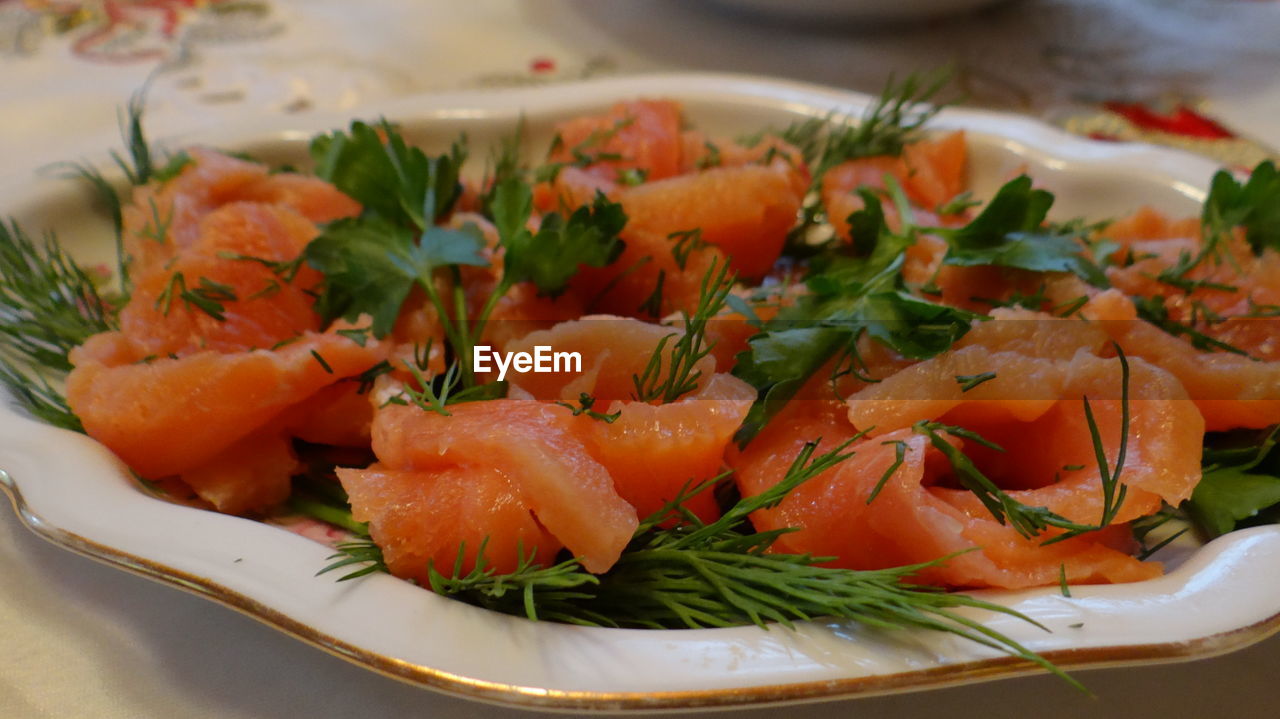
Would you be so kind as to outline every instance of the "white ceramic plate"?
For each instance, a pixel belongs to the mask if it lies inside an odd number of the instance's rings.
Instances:
[[[50,428],[0,407],[0,477],[23,521],[43,537],[74,550],[208,597],[371,669],[459,695],[519,705],[604,710],[738,705],[917,689],[1037,671],[1029,665],[946,635],[919,632],[875,633],[844,622],[814,622],[794,630],[753,628],[665,631],[596,629],[532,622],[465,606],[384,575],[341,584],[315,574],[331,550],[274,526],[166,503],[143,492],[111,453],[87,437]],[[1243,646],[1280,629],[1280,526],[1235,533],[1172,558],[1181,565],[1161,579],[1139,584],[1074,588],[1070,599],[1055,589],[981,594],[1043,622],[1049,633],[1005,616],[971,615],[1068,668],[1208,656]],[[554,121],[636,95],[679,98],[698,127],[731,134],[834,112],[858,115],[870,100],[864,96],[798,84],[731,76],[679,75],[623,78],[537,89],[425,96],[366,109],[363,117],[401,120],[410,138],[440,149],[464,129],[478,148],[508,132],[523,113],[538,143]],[[969,131],[973,188],[981,197],[1022,166],[1058,195],[1057,213],[1105,218],[1148,203],[1174,213],[1195,213],[1214,165],[1202,159],[1152,147],[1088,142],[1027,119],[958,109],[941,114],[935,126]],[[65,181],[24,177],[0,183],[1,215],[14,215],[30,230],[50,228],[83,257],[106,259],[112,251],[108,225],[87,209],[87,193]],[[274,118],[211,136],[174,139],[252,152],[272,161],[301,161],[313,132],[347,124],[348,117]]]

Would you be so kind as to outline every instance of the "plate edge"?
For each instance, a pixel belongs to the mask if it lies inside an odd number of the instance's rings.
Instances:
[[[38,537],[71,552],[213,601],[355,665],[410,684],[469,699],[529,709],[595,711],[649,711],[671,709],[758,707],[773,704],[873,696],[1044,673],[1036,664],[1014,657],[996,657],[922,670],[876,676],[736,688],[667,692],[603,692],[560,690],[504,684],[454,674],[368,651],[325,633],[212,580],[95,542],[45,521],[27,505],[15,479],[0,468],[0,484],[22,525]],[[1041,655],[1066,670],[1096,669],[1137,664],[1182,662],[1217,656],[1244,648],[1280,632],[1280,612],[1253,624],[1183,642],[1054,650]]]

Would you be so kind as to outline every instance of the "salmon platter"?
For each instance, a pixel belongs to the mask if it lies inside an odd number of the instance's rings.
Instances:
[[[727,706],[900,691],[1044,671],[1087,692],[1085,667],[1209,656],[1250,644],[1280,627],[1280,173],[1272,163],[1229,169],[1173,150],[1084,139],[1014,116],[948,107],[945,77],[892,79],[878,98],[749,76],[674,75],[423,96],[362,110],[357,118],[299,116],[150,142],[141,96],[124,108],[124,149],[4,181],[0,217],[0,481],[26,525],[66,548],[211,598],[370,669],[461,696],[525,706],[605,710]]]

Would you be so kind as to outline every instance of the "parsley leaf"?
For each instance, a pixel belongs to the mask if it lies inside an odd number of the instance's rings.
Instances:
[[[1280,174],[1272,161],[1264,161],[1256,166],[1245,184],[1239,184],[1227,170],[1219,171],[1214,177],[1203,210],[1202,221],[1206,231],[1212,237],[1221,236],[1237,225],[1245,227],[1247,240],[1258,255],[1266,248],[1280,250]]]
[[[950,249],[943,263],[958,266],[993,265],[1042,272],[1072,272],[1095,286],[1107,287],[1107,280],[1101,270],[1083,254],[1085,248],[1077,241],[1081,236],[1081,230],[1073,226],[1043,227],[1054,198],[1048,191],[1033,188],[1031,179],[1024,175],[1005,184],[977,217],[964,227],[935,231],[949,241]]]
[[[1188,513],[1207,534],[1214,537],[1230,532],[1239,524],[1280,503],[1280,477],[1265,473],[1259,467],[1269,458],[1280,436],[1280,428],[1274,428],[1259,444],[1242,450],[1206,451],[1206,457],[1212,463],[1206,468],[1187,505]]]
[[[507,286],[522,281],[532,281],[541,293],[554,296],[562,293],[581,264],[601,268],[614,261],[622,252],[623,244],[618,235],[626,224],[627,218],[620,204],[609,201],[603,194],[598,194],[591,205],[578,207],[566,219],[556,211],[545,215],[538,230],[532,233],[526,226],[532,212],[532,192],[526,183],[511,179],[501,183],[493,192],[492,207],[495,224],[505,251],[503,284]]]
[[[366,312],[373,317],[372,331],[375,337],[383,337],[391,331],[402,304],[415,282],[430,283],[433,269],[447,265],[486,265],[486,261],[480,253],[484,242],[476,231],[432,227],[422,234],[420,243],[414,243],[414,232],[380,217],[345,218],[330,224],[304,251],[305,262],[325,274],[325,286],[315,308],[327,321],[340,317],[353,321]]]
[[[408,146],[401,135],[385,120],[376,128],[361,122],[353,122],[349,131],[317,136],[311,143],[310,152],[316,167],[316,174],[361,203],[367,212],[371,211],[396,224],[413,226],[420,230],[425,229],[450,210],[461,191],[458,172],[467,155],[463,142],[455,142],[448,154],[429,158],[420,148]]]

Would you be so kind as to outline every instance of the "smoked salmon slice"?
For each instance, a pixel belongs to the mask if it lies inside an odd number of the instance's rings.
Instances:
[[[586,163],[589,173],[611,181],[617,181],[620,173],[629,170],[641,170],[647,180],[657,180],[676,175],[680,169],[681,138],[680,133],[682,109],[678,103],[666,100],[642,100],[617,103],[604,114],[575,118],[557,125],[558,141],[548,157],[549,162],[581,163],[584,157],[591,161]]]
[[[1228,352],[1209,352],[1198,350],[1189,343],[1138,319],[1132,301],[1114,288],[1092,297],[1083,312],[1090,317],[1132,356],[1141,358],[1169,372],[1179,380],[1203,416],[1207,431],[1223,431],[1238,428],[1261,429],[1280,422],[1280,361],[1260,361]]]
[[[410,406],[388,405],[377,411],[373,426],[373,451],[384,469],[432,475],[461,468],[479,468],[483,472],[496,472],[510,479],[525,509],[592,572],[605,572],[617,559],[638,525],[635,509],[616,494],[609,473],[591,455],[579,434],[578,425],[591,419],[574,416],[569,410],[550,403],[527,400],[495,400],[451,405],[447,416]],[[495,557],[515,557],[515,547],[490,545]],[[456,536],[452,550],[455,554],[462,540],[475,547],[481,537]],[[351,480],[360,469],[340,474],[345,487]]]
[[[121,329],[143,356],[161,356],[211,350],[223,352],[270,348],[305,331],[320,330],[320,319],[313,309],[313,298],[310,293],[319,275],[308,267],[283,268],[296,259],[317,231],[313,223],[290,209],[257,203],[231,203],[211,212],[200,221],[199,236],[161,270],[144,275],[137,280],[133,296],[120,315]]]
[[[159,478],[181,473],[209,461],[287,409],[341,379],[356,376],[381,360],[383,349],[372,340],[362,347],[348,337],[332,334],[305,333],[300,339],[276,351],[259,350],[225,354],[206,350],[179,358],[162,357],[146,362],[137,357],[120,364],[122,338],[115,334],[101,336],[72,352],[74,367],[67,380],[67,400],[84,424],[87,433],[111,449],[144,478]]]
[[[368,522],[371,536],[382,550],[385,562],[392,574],[429,586],[429,566],[444,576],[451,576],[460,553],[463,557],[462,574],[472,571],[483,544],[485,565],[500,573],[513,572],[520,558],[532,558],[536,564],[551,565],[562,544],[534,518],[518,482],[496,467],[479,464],[440,467],[432,470],[392,469],[376,463],[365,470],[337,468],[337,474],[351,501],[353,519]]]
[[[723,266],[724,252],[712,245],[694,243],[690,238],[671,237],[642,230],[626,230],[623,235],[624,249],[615,262],[603,268],[583,266],[571,282],[571,288],[584,306],[595,312],[650,319],[658,319],[679,311],[694,311],[700,294],[702,281],[713,265]],[[681,242],[689,243],[686,248],[681,249]]]
[[[1002,447],[1004,452],[974,449],[971,457],[997,483],[1038,492],[1027,504],[1046,507],[1079,523],[1096,522],[1102,513],[1099,473],[1081,398],[1088,397],[1108,461],[1114,465],[1120,449],[1122,412],[1120,360],[1095,356],[1088,343],[1066,359],[1036,357],[1013,351],[991,351],[981,344],[985,330],[1002,337],[1019,331],[1033,344],[1037,334],[1063,331],[1084,321],[1044,319],[992,320],[972,330],[968,345],[905,369],[848,397],[849,417],[854,426],[880,433],[909,427],[920,421],[939,421],[971,430]],[[1140,358],[1130,358],[1130,420],[1123,482],[1130,488],[1118,522],[1158,511],[1161,499],[1174,505],[1189,497],[1200,476],[1200,459],[1204,422],[1176,377]],[[976,377],[988,372],[995,376],[968,390],[957,378]]]
[[[717,247],[729,257],[731,266],[744,278],[758,278],[767,273],[779,257],[788,232],[794,225],[803,200],[803,192],[796,189],[795,173],[803,172],[779,160],[770,166],[750,165],[735,167],[716,167],[700,172],[642,184],[619,191],[618,197],[629,219],[625,236],[642,231],[661,237],[698,229],[704,241]]]
[[[702,375],[696,390],[669,403],[657,404],[634,400],[636,376],[640,374],[664,337],[670,345],[680,330],[617,317],[597,316],[560,324],[547,331],[535,332],[507,347],[508,352],[530,351],[539,344],[583,355],[583,372],[577,376],[524,374],[513,381],[517,387],[536,396],[574,403],[584,394],[595,400],[594,410],[606,415],[619,414],[613,421],[583,417],[578,430],[586,440],[594,457],[607,469],[620,496],[629,503],[645,518],[676,498],[683,489],[690,490],[722,472],[725,450],[756,397],[756,389],[731,375],[715,373],[715,358],[707,355],[694,368]],[[686,506],[707,521],[719,515],[711,491],[691,497]]]
[[[975,513],[954,497],[968,492],[934,485],[945,463],[924,436],[901,429],[855,442],[851,447],[854,457],[799,486],[775,508],[759,511],[751,518],[759,530],[798,528],[779,537],[776,549],[833,558],[832,565],[857,569],[874,569],[947,559],[915,576],[918,581],[952,587],[989,587],[1020,588],[1053,583],[1062,571],[1072,583],[1138,581],[1160,575],[1159,565],[1140,562],[1123,552],[1134,547],[1124,524],[1043,547],[1040,539],[1024,540],[1013,528],[1001,525],[982,507]],[[741,491],[748,497],[765,490],[783,477],[790,462],[809,439],[822,437],[818,451],[826,451],[855,433],[838,402],[814,400],[794,403],[756,438],[734,462]],[[902,462],[898,463],[898,446],[902,447]],[[883,479],[879,492],[870,498]]]
[[[131,203],[122,208],[125,251],[131,259],[130,274],[136,280],[154,271],[162,270],[166,262],[196,241],[200,233],[200,222],[208,214],[226,204],[243,201],[270,204],[291,209],[316,224],[359,214],[360,205],[328,183],[317,178],[290,173],[271,174],[267,166],[196,146],[185,151],[191,160],[175,178],[159,185],[151,184],[136,188]]]

